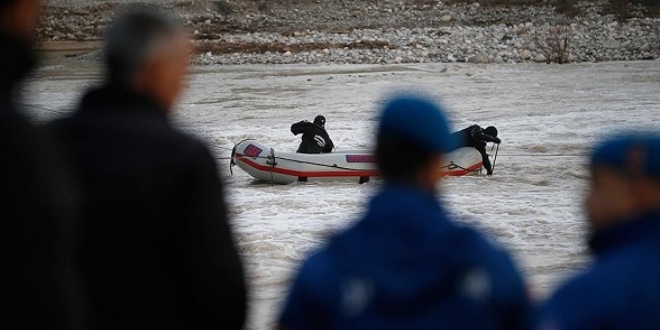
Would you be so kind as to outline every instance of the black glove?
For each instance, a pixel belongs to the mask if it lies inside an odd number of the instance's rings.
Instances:
[[[501,143],[501,140],[499,138],[495,137],[493,142],[499,144]]]

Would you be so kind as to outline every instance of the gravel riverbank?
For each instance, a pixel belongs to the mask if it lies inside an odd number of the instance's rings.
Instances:
[[[268,1],[258,0],[238,1],[152,1],[167,7],[186,24],[194,37],[197,47],[194,62],[201,65],[222,64],[289,64],[293,63],[384,64],[437,62],[506,63],[540,62],[592,62],[626,60],[652,60],[660,57],[660,19],[643,17],[620,21],[604,12],[604,3],[591,1],[576,4],[578,15],[570,17],[560,14],[549,4],[508,7],[490,5],[488,1],[465,3],[442,2],[433,0],[386,0],[380,1],[306,0]],[[49,3],[39,37],[44,41],[99,40],[115,12],[127,1],[106,1],[54,0]],[[98,58],[94,54],[83,58]]]

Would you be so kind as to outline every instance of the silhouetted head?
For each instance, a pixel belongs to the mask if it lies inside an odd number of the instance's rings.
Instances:
[[[498,133],[498,130],[493,126],[488,126],[485,130],[484,129],[485,133],[493,137],[497,137]]]
[[[380,116],[377,137],[376,159],[382,175],[387,180],[404,181],[421,185],[425,188],[434,189],[440,178],[440,165],[443,155],[452,150],[454,144],[451,139],[449,125],[442,108],[430,100],[417,96],[400,96],[392,99],[385,104]]]
[[[29,42],[32,37],[42,11],[43,0],[0,0],[0,30],[6,34],[8,34],[16,38]]]
[[[615,223],[628,221],[636,215],[651,212],[660,211],[660,135],[655,133],[641,134],[637,133],[619,136],[605,140],[594,149],[590,158],[591,180],[585,202],[589,222],[592,227],[597,229],[610,226]]]
[[[314,118],[313,123],[318,125],[322,127],[324,127],[326,120],[324,116],[323,115],[319,115]]]
[[[179,24],[155,7],[151,6],[131,7],[117,17],[106,32],[104,49],[105,61],[108,78],[112,84],[120,85],[144,94],[150,97],[167,109],[171,108],[182,91],[184,83],[184,77],[187,72],[190,48],[189,41]]]

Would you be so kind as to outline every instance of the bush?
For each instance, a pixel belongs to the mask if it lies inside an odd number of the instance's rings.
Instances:
[[[534,36],[534,41],[536,45],[542,52],[546,59],[546,63],[556,63],[560,64],[569,63],[570,48],[569,49],[572,32],[570,25],[560,25],[556,26],[553,26],[548,29],[548,33],[546,37],[540,37],[537,31]]]

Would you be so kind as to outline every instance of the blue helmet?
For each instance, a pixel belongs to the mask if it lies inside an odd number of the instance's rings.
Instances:
[[[636,175],[660,178],[660,134],[656,133],[637,133],[621,135],[607,139],[596,146],[592,152],[590,160],[591,166],[605,166],[617,170],[623,174],[628,175]]]
[[[420,147],[420,149],[427,150],[433,153],[446,153],[454,149],[454,142],[451,137],[449,124],[443,108],[430,100],[419,96],[411,95],[404,95],[395,97],[387,102],[381,113],[378,131],[379,136],[386,136],[390,138],[401,139],[406,142],[413,143]]]

